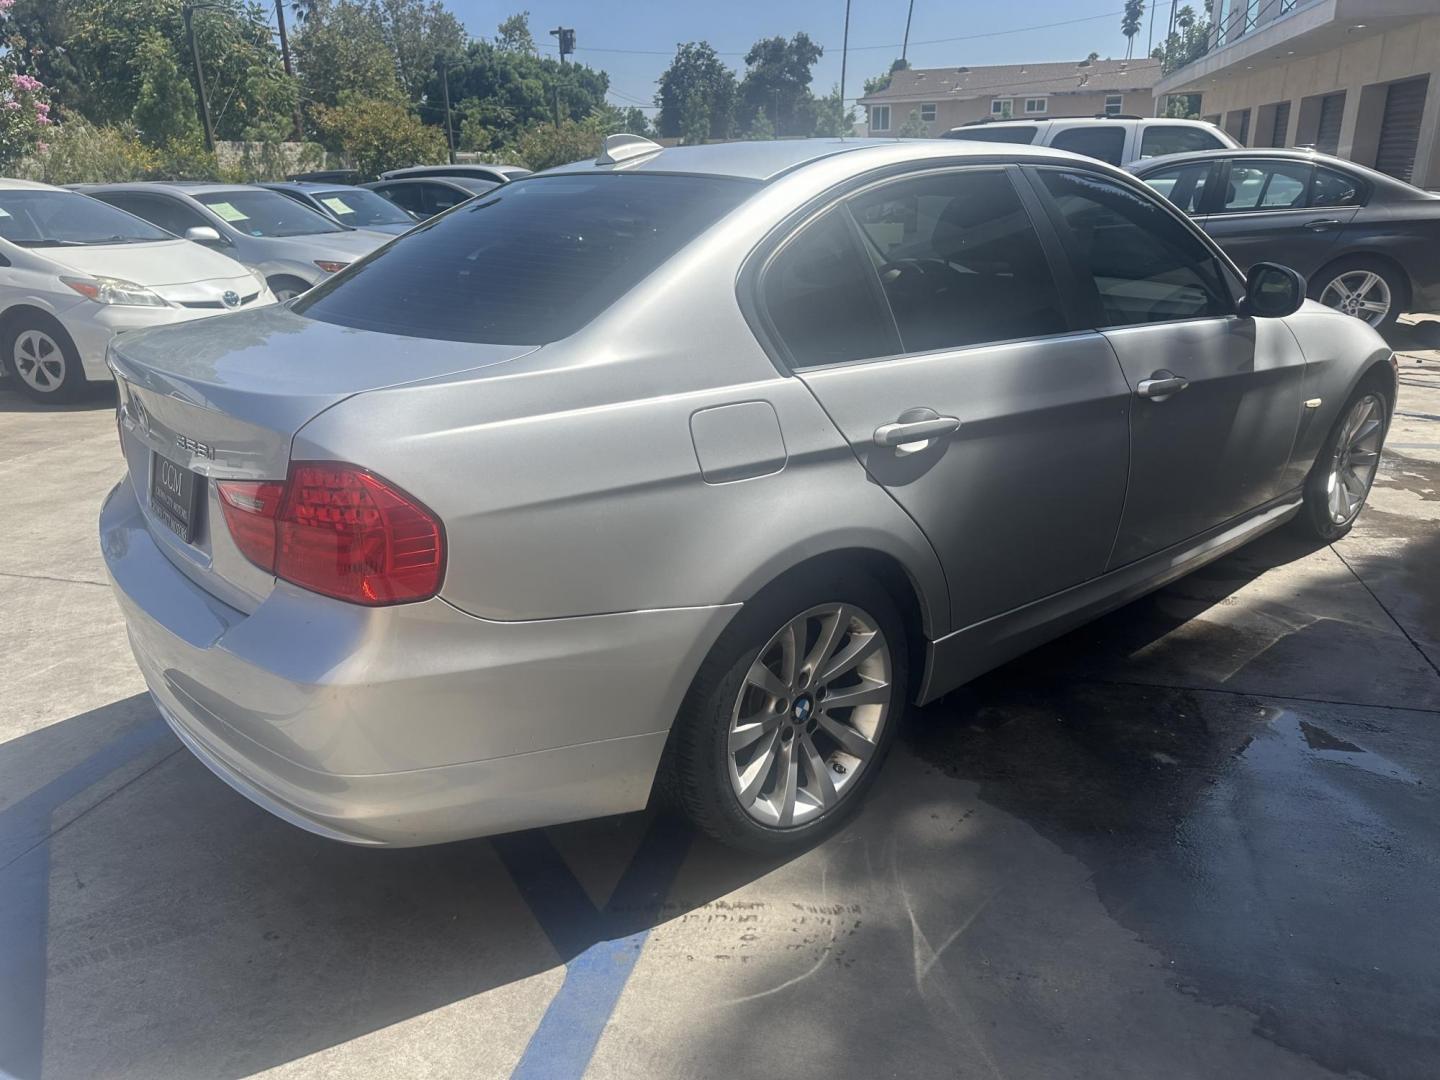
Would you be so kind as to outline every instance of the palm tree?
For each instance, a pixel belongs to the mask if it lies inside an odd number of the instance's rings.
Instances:
[[[1145,5],[1143,0],[1126,0],[1122,17],[1122,33],[1127,37],[1127,60],[1133,56],[1133,42],[1141,27]]]

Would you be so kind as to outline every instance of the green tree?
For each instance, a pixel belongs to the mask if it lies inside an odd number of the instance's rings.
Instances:
[[[158,147],[173,140],[192,138],[200,133],[196,95],[189,77],[179,69],[169,43],[159,31],[150,28],[141,38],[133,61],[140,77],[136,102],[131,115],[132,122],[148,145]]]
[[[309,103],[318,106],[336,106],[345,95],[396,102],[402,96],[394,62],[384,36],[366,4],[355,0],[320,0],[292,38],[293,53]]]
[[[1167,75],[1197,60],[1208,52],[1211,26],[1207,4],[1207,17],[1202,20],[1198,18],[1193,7],[1187,5],[1176,12],[1175,29],[1152,53],[1153,58],[1161,61],[1163,73]]]
[[[1133,43],[1135,36],[1140,32],[1145,5],[1143,0],[1126,0],[1122,15],[1122,32],[1127,39],[1126,59],[1130,59],[1133,55]]]
[[[532,54],[536,53],[536,45],[529,24],[529,11],[523,11],[508,17],[499,24],[496,44],[502,51]]]
[[[891,83],[895,72],[902,70],[908,70],[910,65],[907,59],[897,58],[891,64],[886,73],[868,78],[864,81],[864,94],[867,96],[887,89]]]
[[[895,134],[900,138],[924,138],[929,134],[928,127],[921,119],[918,110],[912,109]]]
[[[471,41],[460,56],[449,64],[449,81],[452,104],[470,123],[471,135],[486,132],[490,143],[474,149],[494,151],[514,141],[521,131],[541,122],[554,123],[557,106],[562,120],[584,121],[607,106],[608,76],[587,66],[573,63],[562,65],[557,60],[508,51],[489,41]],[[441,86],[438,75],[433,73],[425,88],[421,110],[427,121],[440,122]]]
[[[809,88],[812,78],[812,69],[824,50],[801,31],[788,40],[778,36],[757,41],[745,57],[747,70],[739,88],[740,100],[752,116],[757,108],[767,111],[777,135],[808,135],[813,131],[815,119],[814,100]]]
[[[853,109],[847,107],[841,98],[840,88],[837,84],[828,95],[815,101],[815,118],[813,134],[817,136],[831,136],[835,137],[851,134],[854,122]]]
[[[353,94],[346,94],[336,106],[321,106],[316,109],[316,122],[329,143],[347,158],[362,175],[373,178],[386,170],[407,165],[440,162],[446,158],[446,144],[440,128],[422,123],[404,104],[394,100],[365,99]]]
[[[767,113],[763,110],[757,110],[748,120],[745,125],[746,135],[748,139],[759,141],[767,141],[775,139],[775,131]]]
[[[705,105],[708,126],[705,138],[728,139],[735,130],[737,87],[735,75],[706,41],[678,44],[676,53],[670,65],[658,80],[656,129],[661,136],[670,138],[687,136],[687,125],[693,126],[697,100]]]
[[[538,123],[521,132],[513,145],[513,154],[528,168],[539,170],[598,156],[603,144],[603,110],[597,112],[579,121],[565,119],[560,125]]]
[[[368,0],[368,6],[393,57],[396,75],[402,88],[413,103],[423,100],[427,86],[434,77],[437,57],[453,62],[462,55],[467,39],[463,26],[456,17],[437,0]]]

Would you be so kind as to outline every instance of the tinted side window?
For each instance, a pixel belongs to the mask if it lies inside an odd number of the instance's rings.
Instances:
[[[761,288],[767,313],[797,368],[896,354],[900,349],[893,322],[876,285],[873,267],[858,248],[844,208],[831,211],[790,241],[766,267]]]
[[[427,215],[422,201],[423,185],[417,184],[394,184],[377,186],[374,190],[387,199],[406,210],[421,216]]]
[[[1097,126],[1077,127],[1062,131],[1051,140],[1051,147],[1092,157],[1117,165],[1122,164],[1125,132],[1120,126]]]
[[[1248,161],[1232,161],[1223,208],[1226,212],[1304,208],[1312,168],[1308,163],[1287,161]]]
[[[856,196],[849,204],[870,249],[906,353],[1059,333],[1068,328],[1044,250],[1008,175],[998,170],[938,174],[899,181]]]
[[[1206,186],[1212,167],[1209,163],[1202,162],[1176,166],[1151,172],[1144,177],[1144,182],[1185,212],[1193,214],[1200,211]]]
[[[1079,270],[1092,276],[1100,304],[1101,326],[1116,326],[1230,314],[1234,305],[1218,264],[1207,247],[1180,222],[1139,193],[1103,177],[1051,170],[1037,171],[1049,193]]]
[[[96,196],[106,201],[178,236],[182,236],[189,227],[206,226],[212,224],[200,214],[174,199],[157,196],[122,192],[111,194],[107,193]]]
[[[1147,127],[1143,133],[1139,156],[1145,158],[1191,151],[1216,149],[1223,145],[1219,139],[1203,129],[1182,125],[1159,125]]]
[[[454,188],[439,184],[423,185],[428,189],[429,203],[427,212],[431,214],[437,214],[454,206],[472,197],[472,193],[468,191]]]
[[[1360,205],[1363,200],[1363,191],[1358,181],[1347,175],[1325,167],[1316,167],[1309,205],[1316,208],[1329,207],[1339,207]]]

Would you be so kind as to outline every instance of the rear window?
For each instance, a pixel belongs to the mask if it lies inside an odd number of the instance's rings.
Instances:
[[[975,128],[954,130],[946,133],[945,138],[969,141],[979,141],[995,143],[1026,144],[1032,143],[1037,131],[1036,127],[987,128],[982,125]]]
[[[1146,128],[1143,135],[1139,155],[1141,159],[1183,152],[1217,149],[1223,146],[1219,138],[1202,128],[1185,125],[1154,125]]]
[[[446,340],[501,344],[543,344],[568,336],[595,317],[692,238],[756,191],[756,183],[722,177],[611,174],[542,176],[506,184],[401,237],[365,261],[305,294],[293,310],[315,320],[381,332]]]

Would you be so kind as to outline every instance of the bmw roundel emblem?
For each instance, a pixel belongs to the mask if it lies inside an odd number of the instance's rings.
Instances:
[[[234,290],[223,292],[221,299],[225,306],[231,308],[237,307],[240,302],[240,296]]]
[[[802,723],[808,720],[813,707],[811,699],[807,696],[803,696],[795,701],[792,712],[796,721]]]

